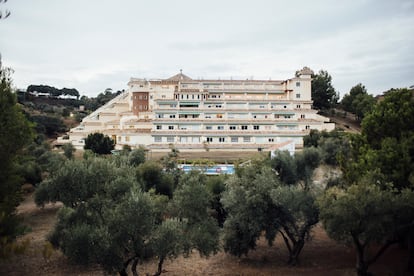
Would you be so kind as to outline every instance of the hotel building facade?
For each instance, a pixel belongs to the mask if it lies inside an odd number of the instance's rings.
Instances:
[[[293,78],[284,80],[195,80],[181,73],[167,79],[147,79],[131,78],[128,83],[129,89],[83,119],[79,126],[69,130],[69,140],[76,148],[82,148],[88,133],[101,132],[115,140],[117,148],[127,145],[134,147],[141,145],[152,151],[168,151],[172,145],[181,151],[201,151],[208,150],[225,151],[250,150],[254,151],[270,149],[289,142],[299,148],[303,146],[303,138],[312,129],[332,131],[335,125],[329,122],[328,118],[321,116],[312,108],[311,91],[311,76],[313,72],[306,67],[296,72]]]

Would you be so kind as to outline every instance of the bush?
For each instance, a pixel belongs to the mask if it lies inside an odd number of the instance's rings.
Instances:
[[[112,150],[113,150],[115,146],[115,142],[110,138],[106,135],[104,135],[101,133],[91,133],[93,134],[89,134],[85,140],[85,144],[84,149],[89,149],[98,154],[110,154]]]

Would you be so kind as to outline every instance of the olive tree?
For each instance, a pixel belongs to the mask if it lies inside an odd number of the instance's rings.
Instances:
[[[179,185],[173,196],[175,212],[175,216],[181,220],[186,222],[185,227],[185,231],[187,234],[187,238],[184,242],[184,248],[187,253],[191,251],[191,249],[197,249],[201,256],[209,256],[210,254],[215,253],[219,250],[219,229],[217,221],[211,216],[211,196],[207,188],[207,180],[206,176],[197,172],[190,172],[192,173],[182,175],[179,181]]]
[[[117,272],[121,275],[127,275],[129,266],[133,275],[137,275],[138,264],[155,257],[158,261],[157,275],[161,274],[164,261],[168,258],[174,258],[181,254],[187,255],[193,249],[197,249],[204,257],[218,250],[218,228],[209,213],[209,196],[201,176],[193,178],[189,176],[182,179],[172,201],[167,196],[155,194],[153,189],[146,193],[144,188],[145,184],[137,180],[136,169],[115,160],[92,157],[85,160],[68,160],[58,169],[50,174],[50,178],[42,182],[36,193],[35,199],[38,206],[48,202],[62,201],[64,206],[59,213],[57,223],[49,238],[53,245],[61,249],[64,254],[77,263],[88,264],[99,264],[108,274]]]
[[[247,255],[249,251],[255,248],[257,241],[263,232],[270,246],[278,233],[282,236],[289,253],[288,263],[295,266],[298,262],[300,254],[313,226],[318,222],[318,210],[315,204],[315,195],[299,184],[284,184],[279,177],[271,167],[262,163],[243,168],[238,174],[232,177],[226,182],[228,188],[223,194],[222,201],[224,208],[227,213],[227,218],[224,224],[224,250],[236,256]]]
[[[67,143],[62,146],[63,152],[66,157],[66,158],[71,159],[74,157],[74,153],[76,150],[76,149],[73,145],[72,143]]]
[[[376,262],[386,250],[390,246],[399,241],[402,234],[413,225],[414,209],[414,191],[407,189],[400,193],[397,192],[389,186],[385,189],[375,184],[363,181],[362,183],[355,184],[345,189],[341,189],[337,187],[330,188],[326,192],[318,201],[320,208],[320,217],[329,236],[334,239],[349,245],[353,245],[356,251],[356,270],[358,275],[369,275],[368,270],[369,266]],[[369,256],[368,249],[371,245],[380,245],[375,255]]]

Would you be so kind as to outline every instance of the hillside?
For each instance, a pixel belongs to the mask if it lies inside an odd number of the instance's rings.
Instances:
[[[344,111],[339,109],[334,109],[334,112],[326,114],[322,114],[325,116],[329,118],[332,123],[333,121],[336,125],[336,129],[340,129],[346,132],[355,133],[360,133],[361,131],[361,126],[359,121],[357,121],[355,115]]]

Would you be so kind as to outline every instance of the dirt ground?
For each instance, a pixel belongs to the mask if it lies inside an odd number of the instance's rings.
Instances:
[[[290,267],[285,264],[287,252],[281,240],[277,240],[275,246],[269,247],[264,240],[260,241],[256,250],[250,253],[247,257],[237,258],[222,252],[208,258],[202,258],[195,252],[187,258],[181,257],[175,260],[167,261],[164,266],[165,271],[162,275],[249,275],[354,275],[354,254],[353,249],[337,243],[329,239],[321,227],[317,226],[313,232],[313,238],[305,246],[301,256],[301,264],[296,267]],[[33,194],[27,196],[18,209],[19,214],[23,217],[25,223],[32,230],[18,240],[30,239],[30,245],[23,255],[14,256],[7,260],[0,260],[0,275],[103,275],[104,273],[98,266],[84,267],[73,264],[59,251],[52,250],[47,258],[45,252],[46,236],[52,228],[56,220],[56,214],[62,204],[49,204],[42,208],[36,207],[33,200]],[[370,270],[376,275],[410,275],[404,271],[407,258],[406,252],[396,246],[389,249]],[[139,266],[140,276],[148,272],[152,273],[156,272],[156,262],[151,262]]]
[[[335,116],[327,116],[330,118],[331,122],[334,122],[337,128],[344,130],[345,132],[354,133],[360,133],[361,131],[361,127],[360,122],[356,121],[355,115],[346,112],[346,116],[341,115],[339,114],[345,112],[341,110],[336,110],[336,113],[337,112]]]

